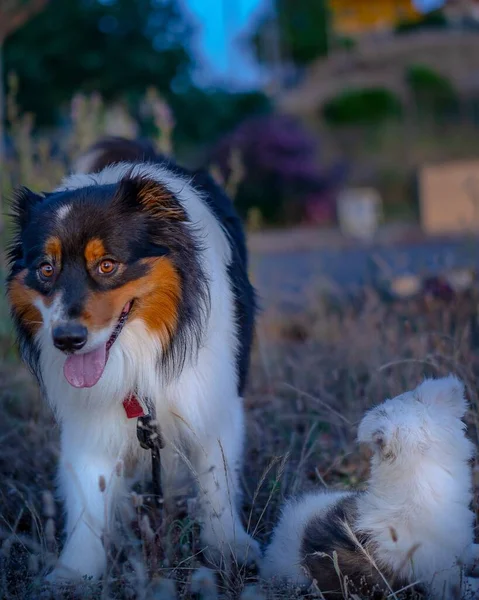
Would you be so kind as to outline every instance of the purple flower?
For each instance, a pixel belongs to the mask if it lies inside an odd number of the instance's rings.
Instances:
[[[297,215],[298,220],[303,220],[313,213],[310,206],[315,203],[331,205],[329,209],[315,211],[318,213],[330,214],[335,201],[335,194],[331,191],[337,189],[340,182],[344,177],[344,168],[335,168],[327,170],[321,167],[317,138],[303,128],[294,118],[281,115],[251,117],[244,121],[233,131],[222,139],[213,151],[211,162],[219,168],[226,182],[230,178],[231,158],[233,150],[240,153],[245,173],[239,192],[241,196],[240,206],[246,209],[254,205],[258,206],[258,198],[263,198],[272,205],[272,195],[278,208],[278,218],[293,214]]]

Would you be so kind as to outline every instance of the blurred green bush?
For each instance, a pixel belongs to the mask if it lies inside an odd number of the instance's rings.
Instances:
[[[384,88],[366,88],[362,89],[352,89],[346,90],[326,103],[322,109],[322,113],[327,123],[334,126],[366,124],[378,124],[388,120],[400,117],[403,111],[400,99],[392,92]]]
[[[413,101],[419,111],[425,114],[431,114],[432,111],[434,117],[448,116],[457,111],[458,103],[458,96],[452,83],[444,76],[427,66],[419,64],[409,66],[406,72],[406,81],[412,96]]]
[[[443,29],[448,27],[450,25],[442,10],[436,10],[424,14],[422,19],[418,21],[404,21],[398,24],[394,31],[399,34],[431,29]]]

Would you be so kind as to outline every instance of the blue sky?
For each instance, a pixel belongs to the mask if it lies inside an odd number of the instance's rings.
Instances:
[[[196,21],[199,29],[198,36],[198,50],[204,61],[201,77],[204,83],[223,83],[227,85],[235,83],[246,87],[258,83],[260,73],[252,57],[239,45],[238,38],[246,31],[256,15],[264,8],[268,0],[182,0]],[[443,4],[443,0],[416,0],[416,4],[422,9],[430,10]]]
[[[443,0],[417,0],[416,4],[421,8],[428,10],[430,10],[438,7],[442,5],[443,4]]]
[[[198,50],[205,63],[202,75],[221,82],[222,80],[226,83],[237,82],[244,85],[253,84],[258,81],[258,74],[253,58],[239,45],[239,37],[246,31],[256,15],[263,9],[266,4],[267,0],[183,0],[192,15],[195,19],[198,27]]]

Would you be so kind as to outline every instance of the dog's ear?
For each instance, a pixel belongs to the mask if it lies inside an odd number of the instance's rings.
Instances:
[[[393,458],[396,452],[393,441],[394,433],[394,429],[391,424],[386,418],[382,407],[378,406],[368,411],[363,418],[359,425],[357,439],[359,443],[367,444],[375,453],[382,458]]]
[[[16,190],[14,193],[11,205],[10,211],[14,224],[19,232],[23,231],[30,220],[34,207],[41,203],[44,199],[43,196],[37,194],[25,187],[23,187]]]
[[[371,444],[374,449],[382,453],[385,451],[387,445],[386,432],[382,429],[378,429],[372,432],[371,439]]]
[[[378,428],[371,432],[370,437],[367,441],[371,449],[382,458],[393,459],[395,456],[394,444],[392,442],[392,432],[385,428],[378,427]]]
[[[135,211],[140,210],[145,211],[154,217],[178,221],[186,221],[187,217],[186,213],[181,204],[167,188],[158,182],[152,179],[138,176],[134,177],[127,175],[120,182],[114,199],[125,209]]]
[[[415,393],[420,401],[428,405],[449,410],[452,416],[458,418],[462,418],[467,411],[468,405],[465,395],[465,387],[463,382],[453,375],[439,379],[432,379],[426,380],[416,389]]]

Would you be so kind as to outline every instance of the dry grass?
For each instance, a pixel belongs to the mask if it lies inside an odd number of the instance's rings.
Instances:
[[[20,185],[24,185],[38,191],[50,190],[58,184],[65,171],[75,159],[102,135],[124,135],[128,137],[136,137],[138,130],[138,125],[124,108],[106,106],[100,95],[94,93],[89,96],[79,93],[72,98],[69,117],[69,126],[60,130],[39,132],[35,130],[35,116],[29,113],[22,114],[19,110],[16,102],[18,86],[18,81],[15,75],[10,75],[7,102],[7,116],[9,137],[11,144],[5,163],[0,165],[0,182],[3,193],[8,196],[12,189]],[[172,150],[172,138],[174,122],[170,109],[155,89],[151,88],[147,93],[142,103],[143,114],[151,118],[154,128],[152,139],[162,153],[170,154]]]
[[[367,477],[367,456],[355,445],[356,425],[367,406],[415,386],[425,374],[442,375],[452,371],[465,380],[473,409],[468,418],[470,436],[476,441],[478,396],[475,384],[479,367],[474,327],[478,298],[475,293],[458,299],[453,305],[427,299],[394,305],[384,305],[369,291],[358,303],[336,304],[310,301],[303,314],[286,318],[272,308],[261,315],[246,402],[248,436],[243,481],[244,491],[243,516],[252,534],[266,544],[283,497],[319,486],[332,488],[358,486]],[[53,562],[58,553],[62,523],[61,507],[53,501],[55,463],[58,451],[58,431],[47,408],[41,403],[35,386],[9,352],[5,353],[0,372],[0,506],[0,540],[2,547],[0,578],[0,598],[37,598],[41,588],[41,571]],[[102,588],[85,582],[81,590],[68,590],[59,598],[172,598],[170,586],[175,586],[179,597],[191,598],[191,589],[203,591],[203,598],[237,598],[246,583],[245,598],[299,597],[299,590],[276,591],[251,587],[257,579],[243,571],[218,574],[218,589],[212,587],[211,573],[197,570],[201,563],[198,527],[180,502],[157,544],[154,515],[142,505],[139,495],[133,495],[131,502],[136,507],[137,521],[124,523],[118,538],[110,541],[110,570]],[[321,597],[314,585],[307,597]],[[7,349],[13,342],[4,336],[2,348]],[[194,501],[187,502],[194,515]]]

